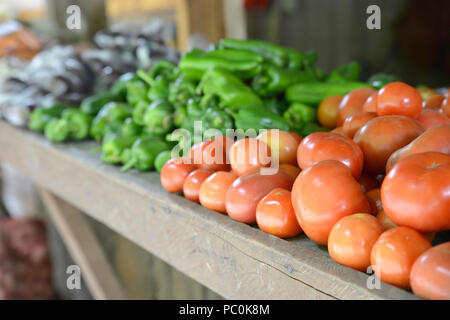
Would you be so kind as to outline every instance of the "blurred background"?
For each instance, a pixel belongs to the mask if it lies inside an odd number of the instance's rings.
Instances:
[[[442,87],[450,84],[450,0],[212,0],[2,0],[0,4],[0,83],[6,85],[0,95],[0,104],[4,104],[4,118],[20,126],[22,110],[29,110],[46,98],[76,104],[89,94],[111,84],[123,73],[146,67],[154,60],[165,59],[176,61],[182,53],[194,47],[204,48],[224,37],[244,39],[261,39],[303,51],[316,50],[319,57],[317,66],[327,72],[349,61],[356,60],[361,64],[361,78],[365,79],[377,72],[393,73],[409,84]],[[2,165],[0,214],[5,217],[0,224],[0,299],[16,298],[23,299],[31,298],[88,299],[92,296],[83,284],[81,290],[68,290],[66,284],[66,268],[74,262],[54,226],[49,221],[31,182],[13,168]],[[192,280],[119,235],[87,217],[88,224],[93,230],[120,282],[132,299],[221,299],[218,295]],[[369,15],[366,10],[371,4],[380,7],[381,29],[368,30],[366,23]],[[80,29],[68,27],[69,17],[78,13],[67,8],[72,5],[78,6],[81,20]],[[38,265],[41,272],[35,273]]]

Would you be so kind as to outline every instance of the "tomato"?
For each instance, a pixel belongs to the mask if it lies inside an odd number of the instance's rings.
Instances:
[[[370,205],[371,209],[371,213],[375,216],[377,216],[379,212],[383,210],[381,199],[381,195],[380,190],[379,188],[375,188],[366,193],[366,196]]]
[[[416,118],[422,109],[422,98],[419,92],[414,87],[402,82],[391,82],[380,89],[378,93],[377,104],[377,113],[379,116],[392,115],[401,115]]]
[[[364,125],[370,120],[377,117],[378,116],[374,113],[364,113],[364,112],[346,118],[343,124],[342,128],[345,135],[351,138],[352,138],[359,128],[360,128]]]
[[[382,184],[381,189],[381,196],[384,210],[389,218],[398,225],[411,227],[421,232],[435,232],[450,229],[450,155],[436,152],[428,152],[411,155],[398,162],[389,172]]]
[[[201,185],[199,195],[199,200],[202,205],[207,208],[211,210],[217,211],[221,213],[226,213],[225,203],[225,199],[226,191],[237,178],[237,176],[230,172],[218,171],[209,176]]]
[[[189,159],[181,158],[175,158],[168,161],[163,167],[161,171],[160,178],[162,186],[169,192],[179,192],[183,190],[183,184],[185,179],[189,174],[191,172],[196,169],[196,165],[190,163]]]
[[[344,97],[337,95],[335,96],[330,96],[324,99],[320,104],[318,108],[317,115],[318,121],[324,128],[331,129],[335,128],[337,126],[339,109],[339,105]]]
[[[302,170],[313,164],[323,160],[337,160],[349,167],[354,177],[357,178],[361,175],[364,163],[364,157],[362,152],[358,145],[354,141],[347,137],[336,133],[324,132],[316,132],[305,137],[298,147],[297,154],[298,165]]]
[[[231,168],[228,157],[229,155],[229,150],[233,144],[233,140],[227,137],[223,136],[217,136],[206,142],[202,147],[202,162],[201,167],[207,169],[215,171],[229,171]]]
[[[362,188],[364,193],[366,193],[371,190],[379,187],[379,183],[377,179],[372,176],[367,174],[368,173],[362,173],[358,180]]]
[[[398,227],[392,220],[387,217],[383,209],[377,213],[376,217],[386,230],[387,230]]]
[[[445,96],[438,94],[435,94],[431,95],[423,101],[423,108],[426,109],[440,109],[441,106],[445,98]]]
[[[450,155],[450,144],[447,142],[450,141],[450,125],[443,125],[431,128],[426,131],[417,138],[410,143],[404,147],[398,150],[390,156],[387,162],[386,167],[386,172],[388,172],[397,162],[406,157],[412,154],[421,153],[430,151],[434,151],[444,153]]]
[[[335,223],[345,216],[357,213],[371,213],[371,208],[359,184],[353,176],[349,168],[339,161],[333,160],[325,160],[308,167],[300,173],[294,184],[292,191],[292,202],[297,219],[305,234],[314,241],[320,244],[326,245],[328,240],[328,235]]]
[[[279,169],[290,177],[292,182],[294,182],[298,175],[300,174],[301,170],[299,167],[293,165],[287,164],[281,164],[279,167]]]
[[[383,281],[404,289],[409,289],[409,279],[412,266],[415,260],[424,252],[431,247],[431,243],[418,232],[408,227],[397,227],[383,232],[374,245],[371,252],[371,264],[374,268],[375,274]]]
[[[337,124],[339,126],[343,125],[345,119],[351,116],[358,114],[362,112],[363,106],[367,100],[372,94],[376,92],[376,90],[369,88],[361,88],[352,91],[345,95],[340,104],[339,107],[338,121]]]
[[[422,112],[418,115],[417,119],[422,125],[425,129],[426,130],[433,127],[443,124],[450,124],[450,119],[440,112],[436,110],[426,109],[425,109],[421,111]]]
[[[413,293],[422,298],[437,300],[450,300],[450,242],[446,242],[429,249],[420,255],[414,263],[411,270],[410,278],[410,282]]]
[[[366,271],[370,264],[370,255],[373,246],[380,236],[385,231],[380,222],[372,215],[363,213],[359,213],[344,217],[337,222],[333,227],[328,238],[328,251],[332,259],[339,263],[354,269],[362,271]]]
[[[271,152],[269,147],[266,143],[255,138],[247,138],[236,141],[233,145],[230,150],[230,159],[231,167],[234,173],[239,176],[247,174],[256,171],[261,168],[270,166],[271,160]]]
[[[425,100],[434,95],[438,94],[434,89],[430,88],[420,88],[416,90],[419,92],[419,93],[422,99]]]
[[[283,188],[291,191],[292,184],[291,180],[285,173],[281,172],[271,175],[263,175],[257,172],[255,172],[240,177],[234,181],[232,185],[228,189],[226,193],[226,210],[229,216],[235,220],[249,224],[254,224],[256,221],[256,208],[259,201],[271,191],[276,188]]]
[[[199,202],[199,198],[200,188],[202,184],[214,171],[207,169],[196,169],[190,173],[185,179],[183,185],[183,193],[186,199],[196,202]]]
[[[346,136],[345,134],[342,126],[339,126],[329,132],[336,133]]]
[[[291,192],[281,188],[275,188],[259,202],[256,208],[256,221],[260,229],[265,232],[281,238],[287,238],[294,237],[300,234],[302,231],[297,221],[291,202]]]
[[[376,113],[378,91],[372,93],[372,95],[368,97],[362,108],[362,112]]]
[[[387,161],[390,155],[398,149],[406,145],[423,133],[424,130],[420,123],[413,119],[403,116],[381,116],[368,121],[365,125],[358,130],[354,137],[354,141],[360,146],[364,154],[365,160],[365,171],[371,174],[377,174],[384,173]]]
[[[289,132],[289,134],[290,134],[295,138],[298,143],[300,143],[302,141],[303,137],[298,134],[294,132]]]
[[[265,143],[270,147],[271,151],[272,160],[273,162],[278,160],[279,164],[297,164],[297,150],[299,143],[298,138],[294,137],[291,133],[284,131],[276,129],[271,129],[273,130],[268,130],[260,134],[260,135],[256,138]]]
[[[442,101],[441,110],[440,108],[441,113],[450,118],[450,95],[447,95],[443,102]]]

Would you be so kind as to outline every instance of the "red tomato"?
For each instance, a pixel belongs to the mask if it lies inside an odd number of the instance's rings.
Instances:
[[[183,158],[175,158],[168,161],[163,167],[161,171],[160,178],[162,186],[169,192],[179,192],[183,190],[183,184],[185,179],[189,174],[191,172],[197,168],[194,164],[186,163],[190,160]]]
[[[442,103],[440,111],[446,116],[450,118],[450,95],[447,95],[443,102]]]
[[[291,202],[291,192],[281,188],[275,188],[258,203],[256,210],[256,220],[259,228],[265,232],[281,238],[287,238],[294,237],[300,234],[302,231],[297,221]]]
[[[329,132],[336,133],[346,136],[345,134],[342,126],[339,126]]]
[[[333,227],[328,238],[328,250],[332,259],[339,263],[360,271],[366,271],[370,264],[370,254],[373,246],[385,229],[376,218],[369,214],[359,213],[341,218]]]
[[[379,116],[392,115],[401,115],[416,118],[422,109],[422,99],[420,94],[414,87],[402,82],[391,82],[380,89],[378,93],[377,104],[377,113]]]
[[[450,229],[450,156],[442,153],[434,152],[427,152],[418,154],[411,155],[398,162],[389,172],[382,183],[381,190],[381,196],[384,210],[389,218],[398,225],[411,227],[421,232],[435,232]]]
[[[438,94],[435,94],[431,95],[423,101],[423,108],[428,109],[439,109],[441,106],[445,98],[443,95]]]
[[[363,106],[362,111],[362,112],[371,113],[376,113],[378,91],[377,91],[367,98],[367,99]]]
[[[198,169],[191,172],[185,179],[183,185],[183,192],[186,199],[196,202],[199,202],[199,198],[200,188],[202,184],[210,175],[214,173],[214,171],[207,169]]]
[[[371,190],[375,188],[378,188],[379,186],[378,180],[372,176],[367,174],[368,173],[362,173],[358,180],[362,188],[364,193],[366,193]]]
[[[424,252],[431,247],[431,243],[418,232],[408,227],[397,227],[386,231],[381,235],[374,245],[371,252],[371,263],[374,267],[375,274],[383,281],[404,289],[409,289],[409,281],[411,268],[415,260]]]
[[[290,177],[292,182],[294,182],[298,175],[300,174],[301,170],[299,167],[293,165],[287,164],[281,164],[279,167],[280,170],[285,173]]]
[[[325,160],[311,166],[302,171],[296,180],[293,187],[292,194],[292,203],[299,223],[306,235],[314,241],[320,244],[326,245],[328,240],[328,235],[335,223],[345,216],[357,213],[370,213],[371,209],[359,183],[354,179],[349,168],[340,162],[335,160]]]
[[[411,270],[410,279],[412,291],[418,296],[425,299],[442,300],[450,300],[450,241],[436,246],[422,253],[414,263]]]
[[[339,105],[344,97],[337,95],[335,96],[330,96],[326,98],[319,104],[317,115],[318,121],[324,128],[331,129],[335,128],[337,126],[339,110]]]
[[[271,160],[271,152],[269,147],[266,143],[255,138],[247,138],[236,141],[232,146],[230,150],[230,159],[231,167],[234,173],[239,176],[254,172],[261,168],[270,166]]]
[[[418,115],[417,119],[422,125],[425,129],[426,130],[433,127],[443,124],[450,124],[450,119],[440,112],[440,111],[428,109],[423,109],[419,115]]]
[[[277,161],[277,158],[279,164],[297,164],[297,150],[299,143],[298,138],[293,136],[291,133],[284,131],[276,129],[271,129],[263,132],[256,138],[265,143],[270,147],[271,151],[272,161]]]
[[[358,130],[354,137],[354,141],[360,146],[364,154],[365,160],[365,171],[371,174],[380,174],[385,172],[386,163],[389,157],[392,153],[406,145],[423,133],[424,130],[420,123],[413,119],[403,116],[381,116],[368,121],[365,125]]]
[[[233,144],[233,140],[227,137],[223,136],[219,136],[213,138],[205,143],[202,147],[202,162],[201,167],[207,169],[215,171],[228,171],[232,168],[229,163],[229,150]]]
[[[234,174],[230,172],[218,171],[209,176],[201,185],[199,195],[199,200],[202,205],[207,208],[211,210],[217,211],[221,213],[226,213],[225,203],[225,199],[226,191],[237,178]]]
[[[381,199],[381,195],[380,190],[379,188],[375,188],[366,193],[366,196],[371,207],[371,211],[372,215],[377,216],[379,212],[383,210]]]
[[[342,128],[345,135],[351,138],[353,138],[353,137],[358,130],[370,120],[377,117],[378,116],[374,113],[364,113],[364,112],[346,118],[343,124]]]
[[[398,227],[394,222],[387,217],[384,211],[385,210],[382,210],[378,212],[376,216],[377,220],[382,224],[385,230],[387,230]]]
[[[292,183],[289,177],[283,172],[279,172],[273,175],[262,175],[258,172],[254,172],[240,177],[234,181],[232,185],[228,189],[226,193],[226,210],[229,216],[235,220],[249,224],[254,224],[256,221],[256,208],[259,201],[271,191],[276,188],[282,188],[290,190],[292,186]]]
[[[311,165],[323,160],[337,160],[349,167],[354,177],[357,178],[361,175],[364,163],[364,157],[362,152],[358,145],[354,141],[349,138],[336,133],[324,132],[316,132],[305,137],[298,147],[297,154],[298,165],[302,169],[304,169]]]
[[[345,119],[351,116],[361,113],[363,110],[363,106],[367,100],[372,94],[376,92],[376,90],[369,88],[361,88],[352,91],[345,96],[342,100],[339,106],[339,112],[337,125],[339,126],[343,125]]]

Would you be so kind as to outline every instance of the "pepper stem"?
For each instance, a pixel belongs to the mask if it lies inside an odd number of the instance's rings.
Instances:
[[[124,165],[121,169],[122,172],[128,171],[129,169],[133,168],[136,163],[136,158],[133,158],[131,159],[126,163]]]

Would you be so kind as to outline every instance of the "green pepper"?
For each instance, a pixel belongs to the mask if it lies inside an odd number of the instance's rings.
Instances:
[[[81,140],[87,138],[89,135],[91,125],[93,120],[92,116],[84,113],[78,109],[66,109],[62,114],[62,118],[68,121],[70,128],[70,138],[76,140]]]
[[[355,81],[359,78],[360,72],[360,64],[354,61],[346,64],[336,69],[331,72],[327,79],[327,81],[332,82],[344,82]]]
[[[135,78],[137,76],[133,73],[131,71],[120,76],[118,80],[113,84],[109,91],[110,94],[117,97],[119,100],[116,101],[126,101],[127,91],[127,82]]]
[[[120,132],[122,136],[139,136],[142,132],[143,131],[143,127],[139,125],[135,122],[134,123],[133,118],[129,117],[130,118],[126,118],[122,125],[121,124]]]
[[[160,153],[169,149],[169,147],[166,142],[160,140],[153,137],[141,137],[134,142],[132,146],[131,153],[131,157],[129,161],[122,167],[122,171],[126,171],[132,168],[136,168],[140,171],[148,171],[154,169],[154,163],[156,158]]]
[[[68,108],[68,107],[61,105],[55,105],[47,108],[41,107],[35,109],[31,112],[28,124],[29,129],[36,131],[44,131],[45,127],[49,121],[55,118],[59,118],[64,110]]]
[[[186,76],[191,76],[190,80],[200,80],[204,73],[211,69],[221,69],[229,72],[242,79],[248,79],[253,77],[261,72],[262,64],[262,59],[260,60],[255,59],[255,54],[243,51],[239,52],[224,50],[222,50],[207,52],[197,49],[193,49],[182,57],[179,64],[179,68],[184,72]]]
[[[169,81],[165,78],[160,76],[155,79],[155,80],[153,84],[148,91],[147,96],[147,97],[150,101],[154,101],[160,99],[168,99],[169,95]]]
[[[322,127],[316,123],[312,122],[308,123],[306,123],[301,126],[296,132],[303,137],[305,137],[313,133],[318,132],[327,132],[328,130]]]
[[[236,129],[241,129],[245,131],[249,129],[253,129],[257,131],[264,129],[278,129],[286,131],[290,131],[290,127],[288,123],[283,117],[263,108],[255,107],[241,108],[235,116],[235,123]]]
[[[186,106],[188,100],[196,96],[196,84],[193,82],[188,80],[184,74],[181,74],[174,82],[170,84],[168,100],[174,107],[182,106]]]
[[[305,123],[312,123],[316,121],[317,115],[317,109],[307,105],[300,103],[293,103],[285,112],[283,115],[284,119],[287,121],[292,129],[297,130],[301,128]]]
[[[173,115],[173,122],[175,127],[179,127],[183,124],[184,120],[187,116],[187,107],[185,106],[176,106]]]
[[[145,82],[138,78],[134,78],[127,82],[127,95],[126,99],[128,103],[132,106],[135,106],[139,101],[143,100],[147,100],[148,87]]]
[[[143,124],[144,126],[144,115],[146,110],[149,106],[151,103],[150,101],[146,100],[140,100],[135,106],[133,110],[132,117],[135,123],[136,123],[142,126]]]
[[[230,73],[219,69],[211,69],[204,74],[198,88],[205,96],[218,96],[220,101],[219,106],[223,108],[227,108],[233,112],[248,106],[263,106],[262,100],[254,92],[251,88],[244,84],[241,80]]]
[[[172,106],[167,101],[163,100],[156,100],[149,105],[144,114],[144,124],[146,128],[146,132],[153,134],[165,134],[169,132],[173,129],[173,114],[174,110]]]
[[[120,163],[123,164],[127,163],[132,157],[132,151],[131,147],[123,149],[123,150],[120,155]]]
[[[222,131],[222,135],[226,135],[226,129],[234,129],[234,123],[232,118],[229,114],[222,110],[218,108],[208,108],[204,114],[201,118],[203,129],[205,131],[209,129],[214,129]]]
[[[122,121],[131,116],[133,111],[132,107],[125,103],[115,102],[111,102],[107,104],[106,104],[100,111],[97,116],[102,118],[102,117],[106,119],[107,123],[113,122],[116,121]]]
[[[303,103],[309,105],[317,105],[321,102],[326,98],[333,95],[344,95],[349,92],[356,89],[369,87],[369,85],[365,83],[357,82],[336,82],[338,83],[330,82],[311,82],[307,83],[299,83],[294,85],[290,87],[286,90],[285,97],[288,102],[298,102]]]
[[[122,155],[123,151],[132,146],[137,139],[137,137],[125,137],[117,136],[113,138],[103,142],[102,147],[102,151],[101,160],[107,163],[112,164],[117,164],[121,163],[122,159]]]
[[[155,80],[158,76],[162,76],[169,79],[172,79],[176,71],[176,65],[169,61],[165,60],[160,60],[154,64],[150,69],[149,72],[149,76]]]
[[[121,100],[122,99],[118,96],[109,92],[102,92],[96,95],[92,96],[91,96],[83,100],[80,106],[80,109],[83,113],[94,116],[100,111],[102,107],[108,103]]]
[[[395,75],[388,74],[384,73],[378,73],[373,75],[368,79],[368,83],[373,87],[377,89],[380,89],[387,84],[392,82],[401,81],[400,78]]]
[[[287,101],[277,99],[277,98],[272,97],[274,98],[266,99],[264,101],[264,108],[276,114],[281,115],[286,111],[289,106],[286,102]]]
[[[105,118],[96,116],[98,117],[95,117],[92,123],[90,130],[90,135],[93,139],[97,141],[101,141],[105,133],[107,125],[107,122]]]
[[[171,159],[171,153],[172,153],[169,149],[158,154],[156,158],[155,159],[154,164],[155,170],[159,173],[161,173],[162,169],[162,168],[165,164],[165,163]]]
[[[313,82],[317,80],[315,76],[310,72],[306,71],[302,71],[291,69],[284,69],[273,66],[268,65],[263,68],[263,72],[259,75],[254,78],[252,82],[252,86],[256,93],[257,93],[261,96],[266,97],[276,95],[282,93],[290,86],[297,83],[304,82]]]
[[[62,142],[68,139],[71,133],[71,131],[69,123],[66,119],[62,119],[52,118],[46,125],[44,130],[45,136],[48,140],[56,142]]]

